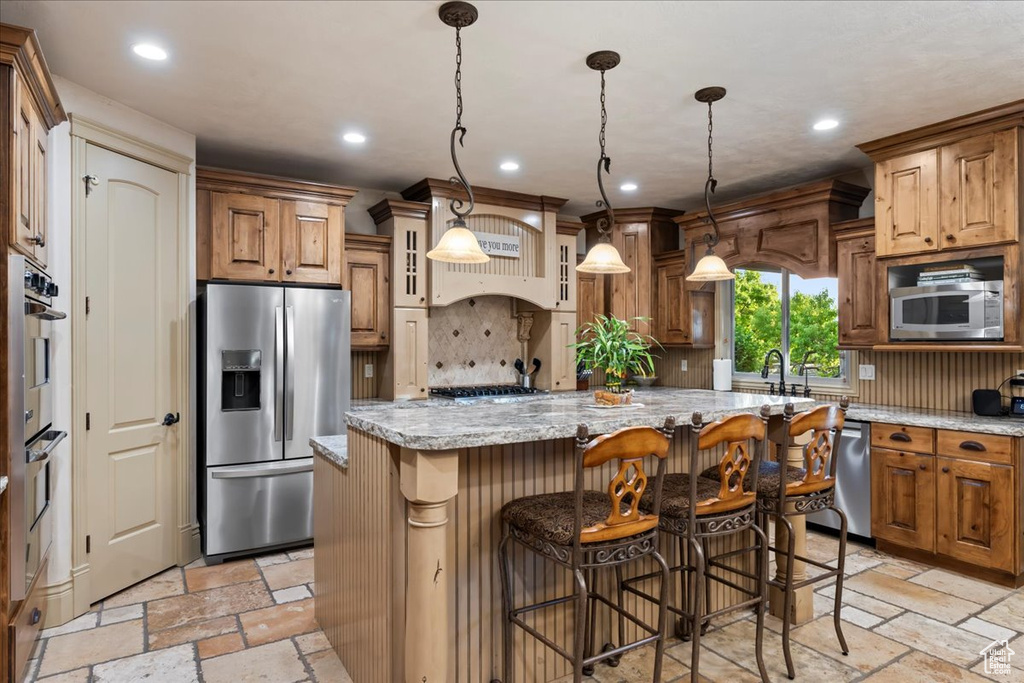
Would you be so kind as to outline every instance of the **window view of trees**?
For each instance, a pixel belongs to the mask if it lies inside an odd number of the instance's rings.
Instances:
[[[814,353],[809,362],[818,368],[811,374],[827,378],[841,377],[842,371],[842,357],[838,347],[838,305],[837,281],[833,278],[806,280],[786,271],[776,272],[737,269],[735,283],[734,355],[736,372],[760,372],[767,352],[773,348],[782,349],[789,360],[787,375],[795,375],[805,352]],[[782,321],[788,317],[788,339],[783,339],[784,331]],[[788,300],[783,299],[784,283],[789,292]]]

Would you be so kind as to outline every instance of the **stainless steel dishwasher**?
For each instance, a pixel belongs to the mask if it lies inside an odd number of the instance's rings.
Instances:
[[[844,426],[838,448],[836,506],[843,510],[848,518],[848,533],[870,539],[871,533],[870,423],[847,420]],[[839,530],[839,517],[832,511],[822,511],[808,515],[808,521],[813,524]]]

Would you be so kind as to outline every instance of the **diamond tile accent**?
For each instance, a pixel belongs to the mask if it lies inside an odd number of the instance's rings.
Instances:
[[[474,362],[476,361],[470,360],[468,364],[470,368],[471,368],[475,367],[476,363]]]
[[[441,369],[442,368],[444,364],[442,362],[438,361],[435,365],[435,366],[437,369]]]
[[[497,384],[511,384],[517,381],[509,360],[522,355],[521,345],[517,339],[517,321],[513,314],[512,301],[509,297],[483,296],[471,300],[463,300],[450,305],[431,309],[428,347],[430,360],[428,385],[438,387],[458,385]]]
[[[487,328],[484,332],[484,336],[487,337],[488,337],[491,335],[491,331],[488,329]]]
[[[460,331],[457,329],[453,331],[452,334],[454,337],[458,337],[460,335]]]

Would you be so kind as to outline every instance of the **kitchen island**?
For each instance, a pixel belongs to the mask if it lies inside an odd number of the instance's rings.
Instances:
[[[661,388],[637,390],[632,407],[613,409],[594,408],[590,391],[464,404],[437,400],[369,406],[348,413],[347,447],[339,437],[314,438],[316,618],[355,681],[394,681],[479,683],[497,678],[501,669],[501,602],[496,553],[502,530],[498,512],[504,503],[519,496],[573,489],[573,441],[578,423],[586,423],[594,435],[629,426],[660,425],[671,415],[678,425],[668,461],[668,472],[686,471],[689,443],[688,423],[696,410],[709,422],[737,412],[756,412],[766,402],[778,417],[788,401],[803,409],[814,403],[808,399]],[[545,599],[572,592],[564,570],[516,548],[512,554],[517,599]],[[520,633],[516,637],[517,681],[551,681],[569,672],[560,656]],[[566,643],[573,628],[570,611],[556,608],[536,614],[535,626]],[[588,472],[587,487],[603,491],[612,475],[611,465]],[[636,600],[630,606],[642,618],[653,619],[653,606]],[[732,599],[728,588],[715,586],[712,603]],[[675,548],[663,549],[672,560]]]

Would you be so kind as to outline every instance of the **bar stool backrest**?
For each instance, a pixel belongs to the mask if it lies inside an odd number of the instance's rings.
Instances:
[[[697,500],[697,474],[700,470],[700,453],[725,445],[725,452],[719,462],[720,487],[717,497],[690,505],[691,521],[699,515],[713,515],[741,509],[755,503],[758,471],[767,443],[767,425],[770,414],[769,405],[762,405],[758,415],[744,413],[730,416],[702,427],[702,414],[696,411],[691,418],[690,501]],[[748,472],[751,476],[749,488],[742,485]],[[754,448],[750,448],[750,441],[756,441]]]
[[[668,418],[661,429],[645,426],[624,428],[588,441],[589,433],[586,425],[579,425],[576,440],[577,452],[575,531],[576,543],[590,543],[623,539],[657,527],[661,501],[661,486],[664,476],[669,446],[675,427],[674,418]],[[618,460],[618,470],[607,485],[611,507],[610,515],[604,521],[582,528],[582,510],[585,468],[599,467],[612,460]],[[644,459],[655,456],[658,462],[654,506],[649,514],[641,513],[638,506],[648,484],[648,477],[644,468]]]
[[[786,405],[784,412],[785,429],[780,454],[780,471],[784,471],[791,441],[795,438],[810,432],[810,441],[802,447],[805,473],[800,481],[788,482],[786,477],[780,476],[778,500],[783,507],[786,496],[807,495],[819,492],[835,486],[836,480],[838,446],[845,421],[845,415],[849,405],[849,398],[843,397],[838,405],[825,405],[797,414],[792,403]]]

